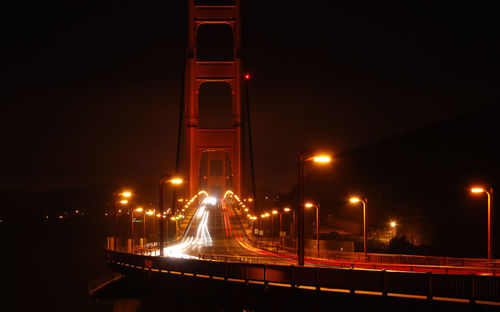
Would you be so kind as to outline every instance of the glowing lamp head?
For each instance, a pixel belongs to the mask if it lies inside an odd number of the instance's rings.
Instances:
[[[119,202],[122,204],[127,204],[128,202],[128,200],[124,199]]]
[[[261,218],[264,218],[265,216],[265,214],[261,214]]]
[[[123,192],[120,194],[124,197],[131,197],[132,193],[128,191],[124,191],[126,192]]]
[[[265,217],[269,217],[271,215],[269,213],[265,213],[264,215]]]
[[[360,199],[356,197],[353,197],[348,200],[352,203],[357,203],[361,201]]]
[[[174,178],[170,180],[170,183],[175,184],[182,184],[183,182],[184,181],[180,178]]]
[[[135,209],[135,212],[143,212],[143,208],[141,207],[139,207]]]
[[[396,222],[392,221],[391,220],[390,225],[392,228],[396,227],[397,223],[396,225]]]
[[[331,162],[331,157],[323,155],[318,155],[320,156],[315,156],[312,158],[314,162],[319,163],[327,163]]]
[[[245,74],[244,77],[246,80],[249,80],[251,76],[249,75],[251,74]]]
[[[289,212],[290,210],[290,208],[289,207],[285,207],[284,210],[285,212]]]
[[[146,214],[151,216],[152,215],[154,214],[154,211],[150,210],[146,212]]]
[[[311,208],[315,206],[313,203],[306,203],[305,206],[307,208]]]
[[[248,208],[245,208],[244,211],[247,212],[248,212]]]
[[[484,189],[479,187],[473,187],[475,188],[471,188],[470,191],[473,193],[483,193],[484,191]]]
[[[272,213],[272,214],[276,215],[274,214],[278,214],[278,211],[277,210],[273,210]]]

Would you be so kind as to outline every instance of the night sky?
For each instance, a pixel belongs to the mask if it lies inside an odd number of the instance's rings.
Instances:
[[[427,1],[324,1],[306,2],[242,0],[244,44],[247,67],[252,76],[250,93],[257,185],[262,188],[288,192],[296,181],[296,155],[303,147],[321,147],[338,154],[435,121],[457,117],[499,103],[499,83],[500,55],[498,10],[492,1],[459,2]],[[180,1],[146,1],[128,4],[118,1],[31,1],[4,4],[2,10],[2,89],[0,187],[38,189],[113,184],[154,184],[160,175],[174,170],[185,44],[186,2]]]

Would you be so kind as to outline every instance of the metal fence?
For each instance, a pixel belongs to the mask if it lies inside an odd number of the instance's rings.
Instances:
[[[472,271],[488,273],[495,275],[500,275],[500,260],[496,259],[491,260],[479,258],[465,258],[443,257],[415,255],[393,254],[369,253],[336,251],[324,249],[320,249],[319,255],[315,249],[305,249],[305,256],[311,258],[315,258],[339,261],[339,262],[350,263],[360,265],[362,261],[367,268],[371,263],[373,268],[388,266],[388,263],[400,268],[409,267],[415,267],[413,268],[424,267],[435,268],[440,267],[445,271],[449,270],[457,272],[460,271]],[[283,245],[278,241],[260,239],[249,242],[255,247],[285,255],[297,255],[296,248]]]
[[[420,296],[424,299],[431,300],[437,297],[460,299],[473,303],[479,300],[487,302],[500,303],[500,278],[496,276],[453,274],[436,274],[420,272],[407,272],[345,268],[304,267],[291,265],[265,264],[246,262],[234,262],[228,258],[224,261],[219,260],[181,259],[177,258],[146,256],[112,251],[108,250],[106,254],[108,264],[114,265],[120,270],[126,271],[127,269],[148,271],[157,274],[171,273],[184,274],[203,275],[211,278],[216,277],[226,280],[230,279],[247,283],[252,282],[260,282],[266,285],[277,283],[291,287],[300,287],[305,286],[312,287],[317,291],[340,289],[354,293],[358,291],[367,291],[376,292],[383,296],[395,294]]]

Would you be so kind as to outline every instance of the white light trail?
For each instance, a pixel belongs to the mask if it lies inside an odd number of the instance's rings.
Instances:
[[[199,207],[195,215],[196,220],[201,218],[198,224],[195,237],[191,236],[186,237],[181,240],[178,244],[164,248],[164,255],[169,257],[184,258],[198,258],[189,254],[189,249],[193,248],[197,248],[205,246],[212,246],[212,241],[211,236],[208,229],[208,224],[209,212],[204,204],[205,200],[210,199],[209,202],[211,203],[217,200],[214,198],[206,198],[202,204]]]
[[[205,211],[205,205],[202,204],[199,208],[196,214],[196,218],[198,218],[202,217]]]
[[[193,244],[207,246],[212,246],[212,240],[209,232],[207,224],[208,222],[209,211],[205,211],[202,219],[198,227],[197,232],[196,238],[194,242],[196,242]]]
[[[216,205],[217,201],[217,199],[213,197],[208,197],[204,199],[201,204],[204,205]]]

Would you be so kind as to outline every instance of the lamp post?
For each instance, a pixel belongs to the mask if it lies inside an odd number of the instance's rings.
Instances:
[[[319,203],[306,203],[305,206],[307,208],[315,207],[316,209],[316,230],[317,248],[317,257],[319,258],[320,247],[319,228],[319,211],[320,207]]]
[[[141,207],[139,207],[135,209],[131,209],[131,223],[130,234],[130,238],[131,244],[130,242],[131,250],[133,250],[134,242],[133,229],[134,229],[133,225],[134,221],[134,212],[144,212],[144,209]]]
[[[279,212],[280,219],[279,228],[279,234],[281,237],[282,227],[282,222],[283,224],[282,219],[282,212]]]
[[[261,236],[261,231],[263,231],[262,224],[262,219],[265,217],[264,214],[261,214],[259,220],[259,230],[258,228],[259,232],[259,236]]]
[[[328,156],[310,156],[313,154],[308,150],[304,150],[299,153],[298,158],[298,220],[296,228],[297,228],[298,240],[297,244],[298,256],[298,265],[303,267],[304,263],[304,207],[303,196],[304,198],[303,182],[305,174],[305,163],[311,161],[317,163],[329,163],[332,159]]]
[[[260,219],[259,227],[259,231],[262,231],[262,236],[266,235],[265,234],[265,230],[266,226],[264,221],[266,220],[263,220],[267,218],[271,215],[268,213],[263,213],[265,214],[261,214]]]
[[[276,210],[272,210],[272,225],[271,236],[274,237],[274,215],[278,214],[278,211]],[[280,219],[280,231],[281,229],[281,217]]]
[[[170,218],[170,220],[175,222],[175,235],[177,239],[177,233],[178,223],[179,217],[177,216],[173,217]]]
[[[154,216],[155,211],[153,210],[149,210],[146,212],[145,210],[144,214],[143,229],[144,244],[146,244],[146,223],[147,215],[152,216]],[[154,236],[154,230],[152,230],[153,234]],[[154,221],[152,224],[154,225]]]
[[[143,212],[143,208],[141,207],[137,207],[139,208],[133,209],[131,211],[131,239],[133,239],[133,230],[134,216],[134,212]]]
[[[349,199],[351,203],[356,203],[361,202],[363,206],[363,236],[364,254],[366,258],[367,250],[367,242],[366,223],[366,212],[367,198],[364,199],[364,200],[357,197],[353,197]]]
[[[165,183],[169,183],[179,185],[177,184],[182,184],[182,179],[178,178],[169,178],[172,176],[168,175],[164,175],[160,177],[159,182],[159,212],[161,216],[159,219],[160,221],[159,231],[160,239],[159,237],[160,256],[161,256],[165,255],[163,249],[164,241],[165,223],[167,226],[167,234],[168,232],[168,220],[166,224],[163,217],[164,213],[163,202],[163,184]]]
[[[252,226],[252,235],[255,235],[255,226],[254,221],[258,218],[255,216],[251,216],[250,218],[252,223],[251,228]]]
[[[391,238],[392,238],[396,237],[397,223],[395,221],[391,221],[389,224],[390,228],[392,229],[391,232]]]
[[[153,233],[153,240],[156,241],[156,230],[155,226],[156,222],[153,217],[152,229]],[[159,222],[161,222],[162,215],[159,213],[158,213],[154,216],[160,220]],[[158,230],[159,232],[159,229]]]
[[[271,215],[269,213],[265,213],[264,216],[266,218],[267,218]],[[272,223],[271,225],[271,238],[272,236]],[[268,227],[266,228],[269,228],[269,224]],[[265,233],[264,234],[265,236]]]
[[[295,235],[295,230],[294,232],[295,224],[295,211],[293,210],[289,207],[284,207],[283,211],[285,212],[289,212],[292,211],[292,224],[291,228],[292,232],[291,231],[290,236],[294,237]]]
[[[128,204],[128,200],[124,199],[120,200],[118,199],[123,197],[127,198],[132,196],[131,192],[127,191],[125,191],[121,193],[117,192],[114,192],[113,195],[115,203],[114,207],[113,218],[114,219],[113,224],[113,250],[116,250],[117,230],[117,219],[118,203],[124,204]]]
[[[475,187],[470,189],[471,192],[476,194],[479,193],[484,193],[487,195],[488,215],[488,260],[492,260],[492,251],[493,253],[492,238],[491,236],[492,232],[492,217],[491,219],[492,203],[493,189],[494,188],[490,187],[489,192],[487,189],[479,187]]]

